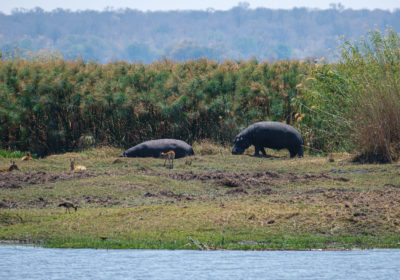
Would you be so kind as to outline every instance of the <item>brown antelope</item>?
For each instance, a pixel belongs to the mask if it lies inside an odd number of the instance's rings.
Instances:
[[[166,153],[162,152],[161,155],[161,157],[165,158],[164,166],[166,166],[166,161],[168,160],[169,165],[172,170],[173,168],[173,161],[175,157],[175,152],[172,150],[171,150]]]
[[[83,171],[87,169],[85,166],[81,165],[75,165],[74,160],[70,159],[70,165],[71,171]]]
[[[2,168],[1,167],[0,172],[11,172],[13,170],[19,170],[19,169],[15,163],[15,161],[10,161],[11,165],[7,168]]]
[[[65,211],[66,209],[65,214],[68,210],[68,213],[70,213],[70,209],[73,208],[74,208],[76,213],[78,206],[74,206],[72,203],[68,202],[65,202],[60,204],[59,203],[58,207],[65,207]]]
[[[28,152],[25,154],[27,155],[21,158],[22,161],[33,160],[33,159],[30,154],[30,152]]]

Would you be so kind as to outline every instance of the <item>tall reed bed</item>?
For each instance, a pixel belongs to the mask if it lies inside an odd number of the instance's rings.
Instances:
[[[29,150],[39,155],[75,150],[86,145],[104,144],[122,147],[128,147],[145,140],[170,137],[185,140],[191,143],[205,139],[223,143],[230,142],[239,130],[256,121],[269,120],[280,121],[295,124],[296,108],[293,100],[300,92],[296,86],[309,71],[311,64],[294,61],[282,61],[274,63],[260,63],[255,60],[245,61],[225,61],[220,63],[210,60],[202,59],[178,63],[168,60],[162,60],[148,65],[117,62],[104,65],[79,59],[68,62],[56,54],[42,54],[26,59],[17,57],[0,59],[0,121],[1,125],[0,136],[2,148],[8,149]]]

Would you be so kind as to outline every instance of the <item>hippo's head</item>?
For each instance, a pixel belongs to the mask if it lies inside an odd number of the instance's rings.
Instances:
[[[251,145],[247,137],[241,136],[243,135],[238,135],[237,137],[236,135],[234,142],[234,146],[232,150],[232,154],[236,154],[235,155],[239,154],[243,154],[246,149]]]

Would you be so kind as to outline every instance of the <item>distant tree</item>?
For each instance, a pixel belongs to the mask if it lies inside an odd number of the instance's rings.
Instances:
[[[167,55],[171,57],[174,60],[181,61],[185,61],[191,59],[205,58],[212,59],[218,59],[220,55],[219,50],[212,48],[202,46],[192,41],[183,41],[172,48]]]
[[[149,63],[157,59],[157,55],[156,52],[152,51],[148,45],[144,43],[133,43],[128,46],[125,51],[126,52],[126,56],[125,56],[128,61],[136,62],[141,61],[139,62]]]
[[[105,64],[111,58],[133,61],[151,62],[158,59],[160,54],[181,60],[203,57],[218,59],[247,59],[252,56],[264,59],[275,59],[293,57],[301,59],[326,52],[337,47],[339,36],[344,35],[347,40],[359,40],[368,28],[384,29],[388,25],[398,32],[400,31],[400,9],[393,12],[381,10],[354,10],[346,9],[340,4],[333,4],[329,10],[312,10],[304,8],[297,8],[290,10],[275,10],[263,8],[251,9],[246,1],[241,3],[227,11],[192,11],[144,12],[136,10],[118,10],[108,9],[101,12],[93,11],[83,11],[75,12],[59,9],[47,12],[39,8],[31,10],[16,9],[11,15],[0,14],[0,49],[17,44],[23,46],[29,41],[27,48],[34,50],[55,49],[73,56],[80,55],[87,59],[97,59]],[[5,50],[2,55],[7,56]]]
[[[234,41],[234,47],[242,54],[244,58],[247,58],[251,56],[255,56],[259,53],[257,43],[258,45],[257,39],[253,36],[238,36]]]
[[[58,45],[56,45],[56,49],[61,49],[63,54],[66,58],[72,58],[81,57],[87,60],[96,60],[100,58],[103,58],[108,49],[105,43],[101,39],[94,36],[80,36],[74,35],[76,36],[69,36],[63,40],[60,41]]]

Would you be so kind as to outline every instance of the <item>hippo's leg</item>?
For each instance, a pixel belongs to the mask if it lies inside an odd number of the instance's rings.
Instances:
[[[264,149],[262,147],[258,146],[255,145],[255,151],[254,156],[257,157],[259,156],[259,153],[261,149]]]
[[[304,152],[303,147],[301,147],[298,152],[299,153],[297,153],[299,157],[303,157],[304,156]]]
[[[290,158],[294,158],[297,154],[296,152],[290,150],[289,153],[290,151]]]
[[[260,147],[262,148],[260,149],[262,153],[263,156],[266,157],[267,157],[267,155],[265,151],[264,147]]]

